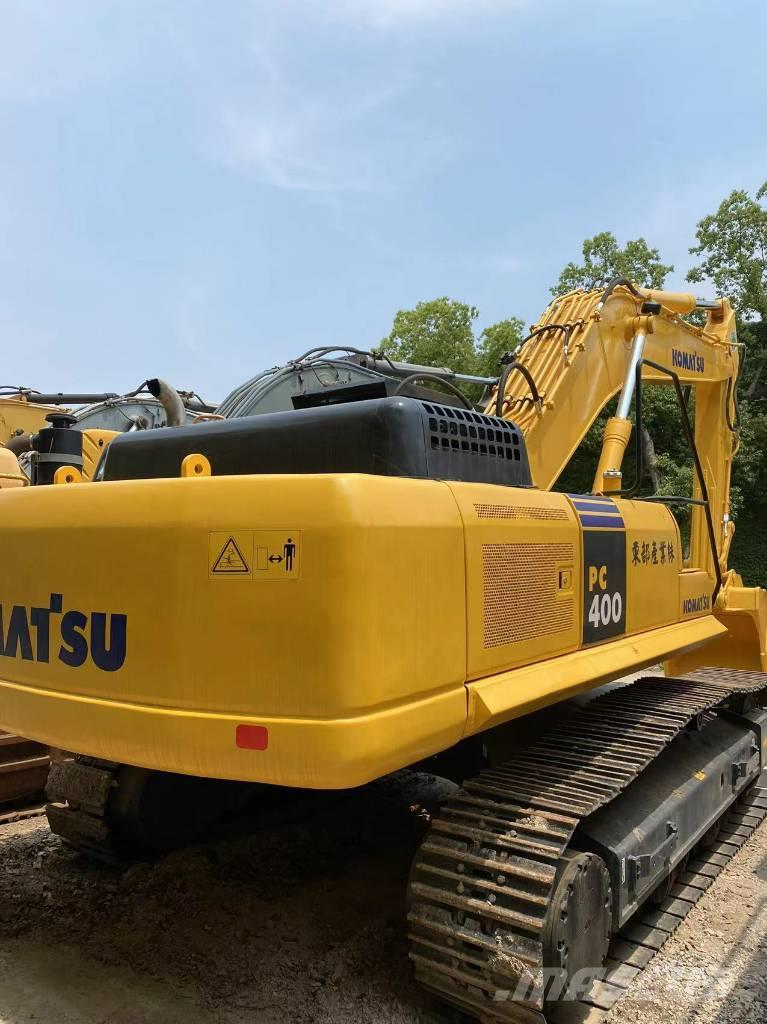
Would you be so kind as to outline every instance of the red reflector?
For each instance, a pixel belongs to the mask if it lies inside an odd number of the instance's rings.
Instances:
[[[238,748],[254,750],[266,750],[268,746],[268,730],[265,726],[240,724],[236,727],[236,744]]]

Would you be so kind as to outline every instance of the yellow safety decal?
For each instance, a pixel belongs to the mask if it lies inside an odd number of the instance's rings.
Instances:
[[[221,534],[213,533],[210,535],[211,541],[211,551],[215,552],[219,541],[223,535],[225,539],[218,553],[214,555],[210,569],[211,575],[229,576],[244,575],[250,575],[250,561],[252,549],[252,534],[240,534],[239,539],[233,534]],[[244,551],[248,551],[247,556]]]
[[[291,581],[300,578],[300,531],[237,531],[212,531],[209,535],[208,565],[210,579],[241,579],[267,581]]]

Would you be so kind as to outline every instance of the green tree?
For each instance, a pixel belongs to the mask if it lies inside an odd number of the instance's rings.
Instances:
[[[437,367],[446,367],[457,372],[473,372],[476,358],[473,325],[479,314],[476,307],[444,297],[419,303],[411,310],[399,310],[395,315],[392,330],[381,342],[381,349],[392,358],[401,361]]]
[[[475,372],[480,375],[489,376],[498,376],[501,359],[505,354],[513,352],[521,343],[525,335],[525,326],[523,321],[515,317],[511,317],[489,326],[482,331],[475,346]]]
[[[744,576],[745,583],[767,587],[767,558],[764,547],[764,523],[767,516],[767,411],[762,403],[754,401],[744,403],[741,412],[740,450],[733,462],[732,486],[731,491],[733,514],[736,520],[736,529],[731,554],[731,565]]]
[[[759,202],[767,195],[767,181],[757,191],[753,200],[745,190],[735,190],[721,203],[716,213],[704,217],[697,225],[696,237],[699,243],[689,250],[691,254],[702,257],[700,264],[688,271],[687,280],[694,283],[710,280],[716,286],[717,292],[730,298],[738,312],[745,319],[767,319],[767,208]]]
[[[630,240],[622,249],[611,232],[603,232],[583,241],[583,260],[581,264],[570,263],[565,266],[551,292],[556,296],[578,289],[590,290],[605,286],[613,277],[624,277],[640,286],[661,288],[674,267],[662,263],[659,250],[648,246],[644,238]],[[670,482],[679,480],[677,456],[682,457],[679,441],[678,414],[663,389],[649,388],[645,390],[643,443],[645,447],[645,463],[654,488],[670,493]],[[558,484],[561,489],[590,490],[601,449],[604,427],[614,402],[609,409],[605,409],[596,420]],[[633,479],[633,449],[625,457],[626,480]],[[665,458],[656,458],[656,445]]]
[[[401,310],[395,315],[391,332],[381,341],[380,349],[392,358],[400,361],[435,367],[446,367],[457,372],[497,378],[500,372],[500,361],[503,355],[516,349],[524,338],[524,322],[516,317],[507,318],[484,328],[477,338],[474,332],[474,325],[479,315],[476,307],[445,297],[418,303],[413,310]],[[462,389],[472,401],[480,401],[482,387],[470,385]]]
[[[698,244],[690,249],[691,254],[701,257],[701,262],[689,271],[686,279],[694,284],[711,280],[718,294],[727,296],[732,302],[740,320],[740,338],[747,344],[748,358],[744,369],[743,394],[749,399],[763,399],[767,397],[765,378],[767,367],[767,222],[767,208],[762,201],[767,197],[767,181],[756,191],[754,199],[744,190],[735,190],[721,203],[716,212],[705,217],[698,223],[696,234]]]
[[[734,516],[745,507],[753,509],[757,506],[763,507],[767,501],[767,411],[762,411],[758,403],[743,403],[741,410],[740,444],[738,453],[733,461],[731,494]]]
[[[658,249],[650,248],[643,237],[628,241],[622,249],[611,232],[602,232],[584,241],[582,248],[583,262],[579,264],[572,262],[565,266],[551,292],[555,297],[577,289],[591,290],[603,287],[614,277],[623,277],[640,286],[656,288],[662,288],[666,278],[674,269],[673,265],[662,264]]]

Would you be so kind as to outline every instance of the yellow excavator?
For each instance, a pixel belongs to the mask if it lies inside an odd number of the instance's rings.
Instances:
[[[153,379],[127,395],[112,393],[42,393],[31,388],[7,386],[0,387],[0,491],[28,486],[35,465],[35,481],[45,474],[45,452],[31,454],[40,436],[45,440],[50,423],[75,425],[81,436],[71,454],[77,453],[69,463],[86,480],[90,478],[106,444],[119,432],[188,421],[198,417],[203,418],[213,410],[192,393],[181,395],[162,380]],[[44,790],[50,766],[50,752],[47,746],[0,729],[0,821],[26,814],[31,801],[39,800]]]
[[[119,435],[108,444],[90,484],[71,469],[66,425],[50,440],[50,486],[28,487],[1,495],[0,557],[4,572],[0,664],[0,721],[44,743],[80,752],[76,762],[54,766],[49,791],[51,828],[73,845],[101,856],[170,847],[190,837],[249,785],[346,790],[410,765],[460,778],[464,784],[437,812],[415,856],[407,894],[410,955],[420,982],[440,999],[484,1021],[590,1020],[613,1005],[767,812],[762,774],[767,746],[767,596],[728,568],[730,470],[738,445],[737,385],[741,354],[730,304],[615,282],[600,292],[576,292],[555,300],[505,367],[486,410],[404,395],[399,385],[372,382],[302,395],[292,411]],[[656,384],[673,388],[694,474],[693,494],[662,498],[643,492],[642,394]],[[591,494],[564,494],[551,489],[599,413],[616,396]],[[634,479],[622,478],[633,408],[636,443]],[[684,502],[691,506],[690,542],[684,540],[672,510]],[[640,673],[663,662],[665,675]]]
[[[107,396],[80,395],[76,396],[44,395],[26,388],[0,387],[0,489],[6,490],[28,485],[27,476],[21,471],[17,457],[28,445],[29,438],[46,425],[46,416],[60,414],[61,401],[72,397],[91,401],[97,398],[104,400]],[[45,746],[0,729],[0,820],[8,810],[15,814],[18,804],[41,794],[44,789],[50,765],[49,751]]]

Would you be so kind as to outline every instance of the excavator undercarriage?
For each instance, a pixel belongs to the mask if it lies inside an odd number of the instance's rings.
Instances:
[[[598,697],[510,761],[488,767],[443,806],[415,857],[409,887],[408,919],[411,957],[422,985],[453,1005],[486,1021],[537,1022],[599,1019],[596,1011],[609,1009],[681,922],[714,877],[763,818],[767,808],[767,781],[760,781],[767,756],[767,711],[758,704],[767,700],[767,677],[761,674],[712,670],[701,670],[688,679],[647,677]]]
[[[50,762],[48,750],[46,746],[0,730],[0,822],[17,814],[17,809],[35,799],[41,797],[45,788]]]
[[[525,1024],[597,1024],[627,990],[767,814],[767,675],[733,670],[701,669],[684,678],[647,676],[626,685],[608,688],[525,745],[516,740],[517,756],[498,762],[486,747],[485,767],[442,806],[416,852],[409,881],[407,915],[411,956],[419,982],[443,1002],[481,1021]],[[186,843],[246,798],[248,786],[163,773],[83,757],[52,766],[47,813],[52,830],[85,854],[113,863],[158,853]]]

